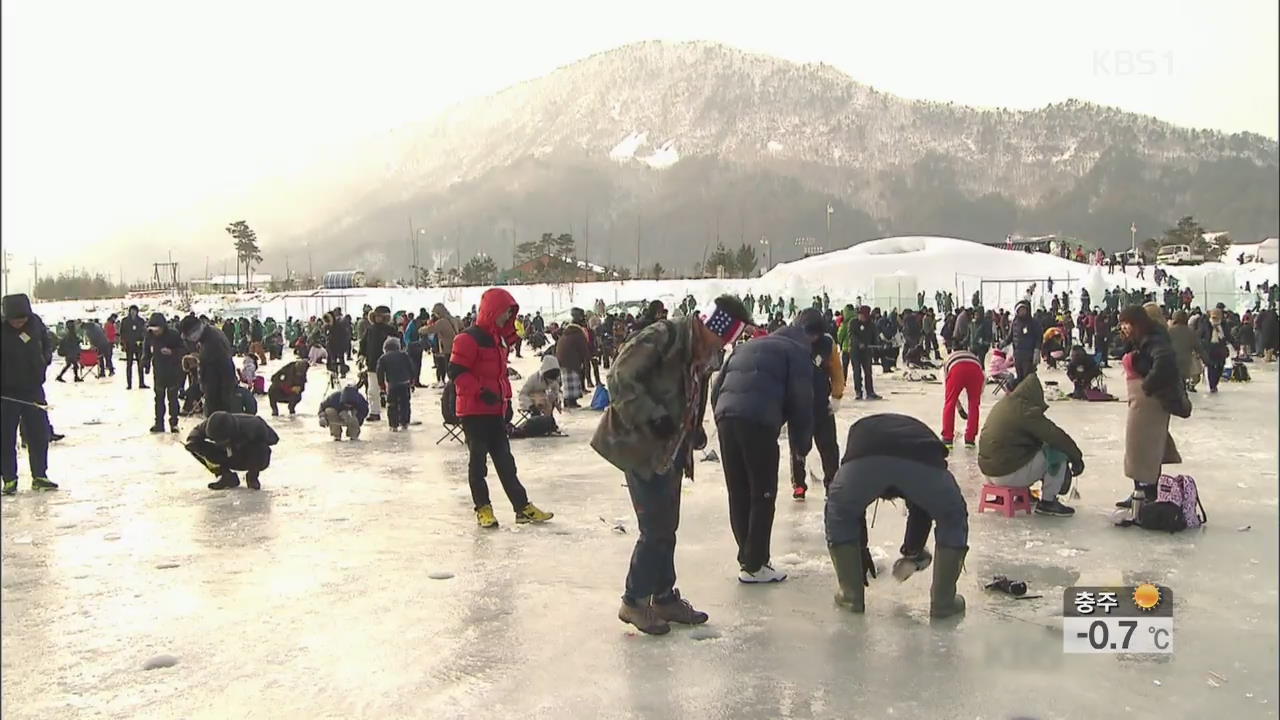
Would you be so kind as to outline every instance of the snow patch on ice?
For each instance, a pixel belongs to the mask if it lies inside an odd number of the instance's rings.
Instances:
[[[639,132],[633,131],[624,138],[610,150],[609,156],[613,161],[623,162],[633,159],[638,148],[647,141],[647,132]]]
[[[655,169],[664,169],[673,165],[679,161],[680,157],[675,146],[675,140],[669,140],[647,157],[640,159],[646,164]]]
[[[784,145],[782,143],[775,140],[770,140],[767,144],[767,149],[772,153],[776,153],[780,152],[784,149]]]

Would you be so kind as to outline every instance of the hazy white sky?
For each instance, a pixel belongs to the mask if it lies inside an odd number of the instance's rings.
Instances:
[[[799,61],[823,61],[894,95],[1025,109],[1074,97],[1150,114],[1183,125],[1277,135],[1277,3],[1273,0],[1137,0],[1061,3],[986,1],[681,2],[603,3],[588,0],[528,2],[244,2],[3,0],[3,244],[14,256],[16,288],[35,254],[50,271],[68,267],[125,238],[170,243],[169,237],[146,237],[176,217],[188,231],[171,241],[180,250],[227,245],[222,225],[252,209],[227,202],[252,182],[289,175],[320,151],[430,115],[453,102],[494,91],[620,44],[649,39],[710,40]],[[1125,53],[1152,61],[1126,66]]]

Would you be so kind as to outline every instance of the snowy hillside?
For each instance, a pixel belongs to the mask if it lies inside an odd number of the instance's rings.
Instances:
[[[1047,303],[1050,278],[1055,294],[1068,290],[1076,300],[1082,287],[1088,289],[1096,305],[1105,290],[1113,287],[1156,289],[1150,267],[1142,280],[1134,269],[1109,275],[1105,269],[1046,255],[1009,251],[954,238],[913,236],[878,239],[844,250],[779,265],[759,279],[649,280],[553,285],[507,285],[526,313],[540,311],[550,319],[565,319],[572,307],[592,308],[597,300],[637,313],[643,301],[660,299],[671,309],[692,294],[704,309],[722,293],[792,298],[803,308],[815,295],[828,294],[834,307],[858,301],[883,308],[915,306],[917,293],[924,291],[927,305],[933,305],[935,291],[951,292],[965,305],[979,291],[985,307],[1010,307],[1025,296],[1028,286],[1036,283],[1035,301]],[[376,288],[235,296],[199,296],[193,306],[194,313],[218,314],[227,313],[276,318],[317,316],[337,305],[354,314],[364,305],[386,304],[396,310],[428,309],[440,301],[460,315],[478,303],[486,287]],[[1253,294],[1242,292],[1246,281],[1254,288],[1263,281],[1280,284],[1280,265],[1208,263],[1198,266],[1168,268],[1170,274],[1195,292],[1197,305],[1208,306],[1221,302],[1240,310],[1253,305]],[[48,321],[93,317],[102,318],[129,305],[129,300],[37,303],[37,311]],[[161,310],[171,315],[180,312],[169,303],[156,303],[143,311]]]

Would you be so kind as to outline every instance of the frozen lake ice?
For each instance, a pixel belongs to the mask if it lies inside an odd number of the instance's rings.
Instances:
[[[583,409],[563,419],[569,438],[516,441],[514,453],[532,500],[557,515],[547,526],[517,526],[490,472],[501,529],[483,532],[474,525],[462,445],[439,444],[438,391],[418,391],[413,414],[425,423],[399,435],[373,425],[359,443],[333,443],[312,414],[325,392],[323,371],[313,370],[299,417],[271,419],[282,438],[260,490],[207,491],[208,475],[182,450],[180,436],[150,435],[152,394],[123,390],[123,379],[48,386],[55,427],[69,436],[51,450],[51,475],[63,491],[34,496],[22,456],[20,493],[2,500],[3,711],[6,718],[580,717],[601,718],[1038,718],[1275,717],[1277,712],[1277,376],[1275,367],[1254,362],[1254,382],[1194,396],[1195,414],[1171,428],[1187,461],[1178,470],[1196,476],[1210,520],[1204,529],[1169,535],[1110,525],[1111,505],[1131,487],[1122,473],[1124,403],[1056,402],[1048,413],[1082,444],[1088,465],[1074,519],[978,514],[976,452],[957,448],[951,465],[970,503],[971,549],[960,585],[969,609],[959,621],[928,622],[928,572],[901,585],[883,573],[867,592],[867,614],[856,617],[833,606],[834,577],[823,541],[821,489],[801,503],[790,500],[784,470],[773,542],[775,564],[791,573],[788,582],[766,587],[739,585],[720,465],[701,461],[695,483],[686,483],[677,559],[681,591],[712,620],[659,638],[639,635],[615,619],[636,525],[621,477],[586,445],[599,415]],[[1087,656],[1062,654],[1061,589],[1072,584],[1134,584],[1141,581],[1164,583],[1176,592],[1173,656]],[[839,415],[841,446],[849,423],[871,412],[906,412],[940,427],[941,386],[877,377],[883,403],[846,403]],[[881,504],[870,539],[890,559],[902,539],[902,508]],[[981,589],[994,573],[1025,580],[1042,599],[1020,601]],[[1111,391],[1124,393],[1118,370],[1112,369]],[[1043,379],[1066,382],[1064,374],[1041,370]],[[530,373],[537,362],[526,357],[515,366]]]

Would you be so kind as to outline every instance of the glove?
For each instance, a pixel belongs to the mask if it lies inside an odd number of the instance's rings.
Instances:
[[[650,420],[649,425],[651,430],[655,436],[661,439],[666,439],[675,435],[677,429],[674,421],[670,415],[664,415],[657,418]]]
[[[869,578],[876,578],[877,574],[874,561],[869,551],[869,547],[863,547],[861,551],[862,559],[862,563],[864,570],[864,586],[869,586]]]
[[[326,414],[322,413],[319,416],[319,426],[322,428],[329,428],[329,422]]]
[[[829,403],[829,414],[834,415],[838,413],[841,407],[842,403],[842,398],[831,397]]]
[[[489,389],[485,389],[480,392],[479,399],[487,405],[497,405],[500,403],[500,399],[496,393]]]
[[[1085,469],[1085,465],[1082,459],[1080,460],[1072,461],[1069,466],[1072,477],[1078,477],[1082,475]]]

